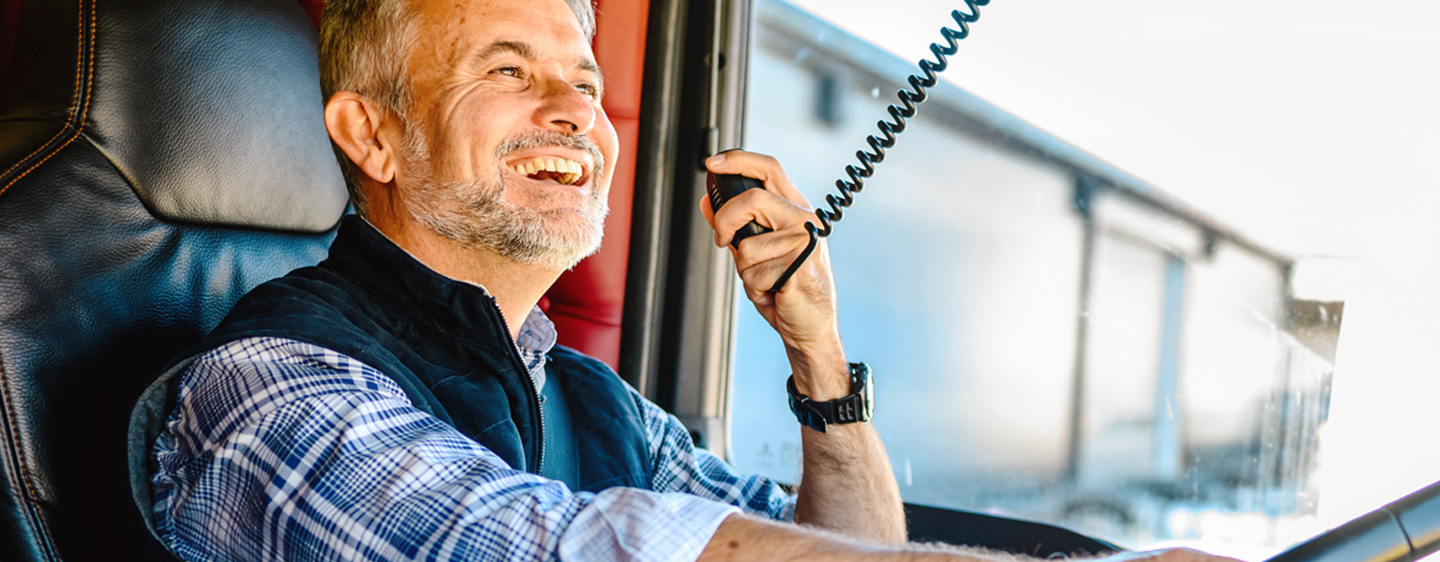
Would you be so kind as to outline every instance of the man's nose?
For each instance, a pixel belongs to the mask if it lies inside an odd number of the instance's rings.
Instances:
[[[537,125],[566,134],[580,134],[587,133],[593,128],[597,115],[591,99],[579,91],[570,83],[557,77],[545,81],[542,105],[536,114]]]

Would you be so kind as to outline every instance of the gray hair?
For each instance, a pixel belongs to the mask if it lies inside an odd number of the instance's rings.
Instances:
[[[337,92],[354,91],[373,101],[381,108],[407,122],[414,97],[408,75],[407,62],[418,34],[416,18],[403,0],[327,0],[324,7],[318,42],[320,85],[325,101]],[[368,206],[361,185],[362,174],[346,154],[331,141],[356,212],[363,216]],[[595,31],[595,12],[592,0],[565,0],[587,38],[593,39]]]

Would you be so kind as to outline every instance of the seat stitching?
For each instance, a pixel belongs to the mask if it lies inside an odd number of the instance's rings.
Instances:
[[[78,98],[80,91],[82,66],[77,63],[74,89],[72,93],[72,102],[69,108],[65,126],[53,137],[37,148],[35,152],[18,161],[4,172],[0,176],[7,175],[23,164],[25,160],[37,154],[65,133],[66,129],[74,118],[76,105],[73,101]],[[77,31],[77,57],[84,57],[83,48],[84,34]],[[77,18],[83,27],[84,10],[80,8],[77,12]]]
[[[74,117],[77,104],[75,102],[80,94],[82,65],[77,64],[75,68],[75,84],[72,94],[72,102],[69,107],[65,125],[50,139],[45,142],[31,154],[21,159],[3,172],[0,176],[7,175],[23,164],[25,160],[44,150],[48,146],[63,135]],[[83,48],[84,34],[77,31],[77,57],[84,57]],[[81,23],[84,19],[84,10],[80,8],[77,12],[77,18]]]
[[[0,363],[0,391],[4,394],[3,405],[10,423],[12,438],[17,445],[14,449],[20,465],[21,478],[24,482],[30,504],[26,510],[27,518],[38,520],[38,524],[32,522],[42,533],[42,544],[48,558],[53,562],[59,562],[53,541],[53,533],[43,511],[39,509],[39,498],[21,443],[8,379]],[[82,40],[79,56],[87,58],[87,75],[84,91],[79,90],[79,66],[77,63],[77,87],[76,96],[83,99],[83,106],[80,118],[81,125],[88,114],[88,109],[92,95],[95,58],[94,53],[96,29],[96,0],[89,0],[89,26],[88,49],[84,43],[86,19],[84,6],[88,0],[80,0],[81,7],[78,33]],[[0,196],[12,185],[79,137],[80,127],[76,126],[74,135],[62,145],[0,189]]]
[[[13,184],[33,171],[55,154],[62,150],[78,137],[83,128],[84,119],[88,115],[89,95],[89,83],[85,90],[85,98],[81,102],[82,67],[85,65],[77,64],[74,90],[71,99],[80,102],[71,104],[66,122],[56,134],[31,153],[22,158],[0,175],[2,177],[9,174],[21,166],[28,160],[44,152],[58,139],[67,133],[67,130],[73,129],[74,135],[5,185],[0,188],[0,195],[4,194]],[[84,6],[85,0],[81,0],[81,9],[77,10],[78,16],[77,45],[77,57],[89,58],[90,75],[87,80],[93,84],[93,74],[94,58],[93,53],[85,50],[85,34],[83,29],[86,16]],[[91,2],[91,48],[93,51],[94,37],[94,14],[95,4]],[[83,111],[79,123],[75,123],[76,105],[83,105]]]
[[[32,524],[39,528],[45,539],[43,543],[47,551],[51,550],[49,525],[33,504],[35,501],[35,495],[19,433],[18,422],[14,412],[8,378],[1,362],[0,365],[0,391],[3,391],[3,403],[11,439],[15,445],[12,449],[15,454],[21,479],[25,484],[27,494],[32,503],[23,510],[27,519],[40,518],[39,525]],[[47,552],[51,560],[54,560],[53,552]]]

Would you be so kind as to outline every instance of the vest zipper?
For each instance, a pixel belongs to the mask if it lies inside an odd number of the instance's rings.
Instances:
[[[543,465],[544,451],[544,423],[543,412],[539,402],[539,390],[536,386],[535,380],[519,355],[517,344],[509,332],[508,322],[494,297],[488,295],[490,304],[496,312],[500,323],[499,330],[504,336],[508,344],[509,355],[512,359],[512,363],[529,379],[529,383],[525,385],[527,392],[527,402],[536,420],[534,433],[537,454],[533,464],[533,472],[539,475]]]

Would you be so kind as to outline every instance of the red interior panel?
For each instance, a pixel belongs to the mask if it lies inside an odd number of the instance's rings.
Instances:
[[[317,27],[318,28],[321,15],[323,11],[324,0],[299,0],[300,3]]]

